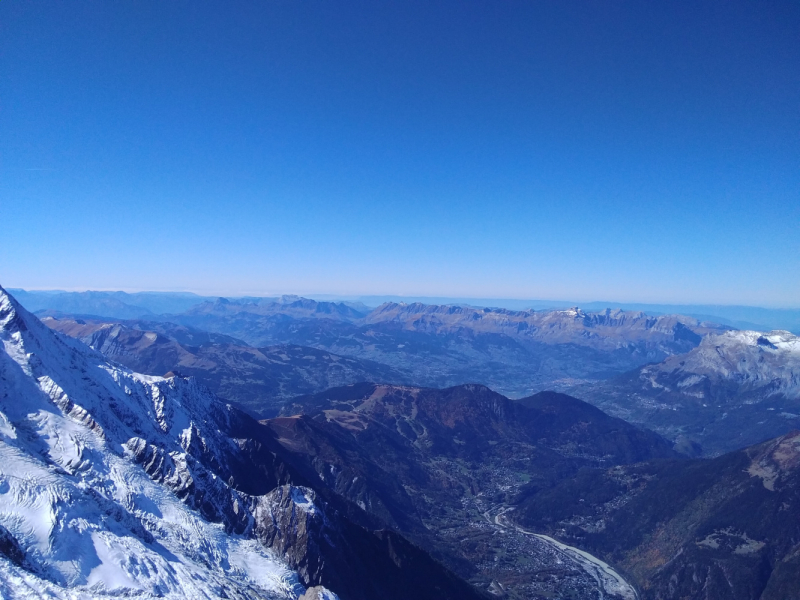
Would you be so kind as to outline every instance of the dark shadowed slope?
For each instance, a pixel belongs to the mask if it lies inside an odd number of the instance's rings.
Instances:
[[[369,384],[358,384],[296,399],[283,410],[287,416],[265,421],[280,443],[293,455],[289,459],[310,480],[329,487],[435,552],[452,568],[484,589],[508,589],[514,598],[540,594],[572,595],[576,598],[594,598],[596,582],[570,561],[559,563],[547,546],[496,530],[483,514],[513,501],[519,488],[532,480],[549,487],[585,468],[598,468],[661,457],[676,457],[669,443],[657,435],[632,426],[574,398],[547,392],[517,403],[480,385],[465,385],[442,390]]]

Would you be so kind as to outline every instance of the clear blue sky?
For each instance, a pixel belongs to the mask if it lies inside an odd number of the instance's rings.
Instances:
[[[10,287],[75,289],[182,290],[222,294],[316,293],[383,294],[745,304],[800,307],[800,4],[794,1],[708,2],[321,1],[93,1],[67,2],[3,0],[0,14],[0,284]]]

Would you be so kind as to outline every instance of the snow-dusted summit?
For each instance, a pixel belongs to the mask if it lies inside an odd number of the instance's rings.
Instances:
[[[231,431],[242,430],[241,417],[192,380],[143,376],[111,364],[85,345],[49,330],[0,287],[0,565],[0,598],[237,598],[297,598],[306,592],[298,573],[287,566],[285,523],[297,530],[320,516],[313,491],[287,484],[268,464],[245,485],[232,485],[247,470],[246,457],[260,452],[253,440],[230,438]],[[334,598],[332,592],[316,587],[307,596]]]

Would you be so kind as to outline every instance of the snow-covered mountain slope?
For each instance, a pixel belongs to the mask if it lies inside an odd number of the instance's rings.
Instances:
[[[276,483],[274,472],[249,486],[262,494],[247,493],[231,485],[242,466],[242,449],[249,441],[227,437],[238,415],[191,380],[143,376],[106,363],[102,356],[80,343],[50,331],[0,288],[0,585],[0,598],[91,598],[113,596],[136,598],[296,598],[305,592],[299,574],[288,567],[286,557],[264,540],[287,537],[278,525],[290,514],[294,522],[317,518],[313,491]]]
[[[659,363],[647,365],[616,379],[574,390],[575,394],[596,404],[608,412],[646,425],[669,437],[686,439],[701,443],[707,452],[714,454],[739,448],[781,435],[800,425],[800,337],[785,331],[760,332],[756,331],[729,331],[716,335],[707,335],[696,348],[684,354],[669,357]]]

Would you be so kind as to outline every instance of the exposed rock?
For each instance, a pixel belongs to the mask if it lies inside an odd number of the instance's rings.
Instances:
[[[143,376],[107,362],[102,355],[81,343],[50,330],[0,289],[0,530],[0,584],[4,595],[71,597],[111,593],[131,597],[203,598],[214,599],[296,598],[308,587],[334,588],[343,600],[366,600],[377,597],[400,600],[407,592],[418,598],[479,598],[481,594],[396,534],[369,530],[349,520],[345,513],[358,511],[333,494],[326,500],[304,486],[304,476],[281,456],[286,452],[266,427],[215,397],[194,379]],[[405,548],[405,559],[398,565],[396,547]]]

